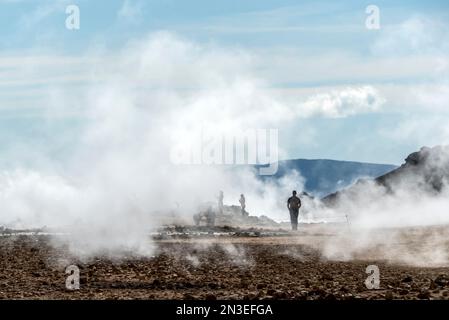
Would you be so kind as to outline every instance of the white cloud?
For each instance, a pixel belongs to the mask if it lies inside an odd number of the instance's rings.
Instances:
[[[418,113],[405,116],[393,127],[387,128],[380,134],[385,138],[403,144],[410,143],[411,137],[413,143],[420,146],[449,145],[449,125],[448,127],[449,116],[443,117],[439,115],[434,115],[430,113]]]
[[[182,92],[183,99],[195,109],[201,109],[203,114],[200,118],[209,121],[219,116],[227,122],[248,126],[275,124],[279,126],[281,121],[289,121],[293,115],[297,117],[322,116],[329,117],[346,117],[354,114],[377,111],[383,100],[372,86],[355,86],[336,88],[316,94],[285,96],[268,88],[272,85],[270,78],[264,79],[260,76],[260,58],[254,52],[237,49],[218,47],[214,45],[201,45],[184,40],[169,33],[162,32],[151,35],[144,41],[131,43],[121,53],[113,54],[90,55],[77,57],[51,56],[22,57],[16,58],[5,56],[0,57],[0,66],[9,67],[8,75],[0,84],[0,91],[22,86],[44,85],[43,91],[48,90],[48,86],[64,88],[78,84],[88,85],[108,82],[112,79],[122,79],[126,75],[126,86],[138,91],[147,88]]]
[[[34,10],[30,12],[25,12],[20,18],[18,22],[19,24],[19,28],[30,29],[34,27],[50,16],[58,12],[62,13],[61,14],[64,18],[65,8],[67,4],[68,4],[70,0],[58,0],[56,1],[46,2],[42,4],[38,4]]]
[[[422,54],[437,54],[448,53],[449,47],[449,29],[446,23],[424,16],[414,16],[397,25],[389,26],[383,29],[379,37],[372,47],[373,52],[377,54],[390,55],[396,56],[399,55]]]
[[[124,21],[131,23],[138,23],[141,21],[142,17],[143,4],[141,1],[137,0],[124,0],[121,7],[118,12],[117,15],[119,19],[119,20]]]
[[[349,87],[339,91],[335,90],[329,93],[319,94],[309,98],[304,102],[298,110],[298,116],[308,117],[314,115],[319,115],[336,118],[341,117],[345,117],[361,113],[367,113],[379,111],[380,107],[385,103],[385,99],[381,97],[378,91],[374,88],[370,86],[365,86],[361,87]]]

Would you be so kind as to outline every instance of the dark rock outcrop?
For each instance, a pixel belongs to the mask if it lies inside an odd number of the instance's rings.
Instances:
[[[373,183],[378,186],[383,187],[387,193],[393,194],[399,190],[403,191],[432,194],[439,194],[448,183],[449,179],[449,146],[437,146],[432,148],[424,147],[408,156],[400,167],[372,180],[359,180],[351,186],[343,190],[330,194],[322,199],[323,203],[328,206],[333,206],[337,204],[340,198],[344,195],[351,198],[351,194],[356,194]]]

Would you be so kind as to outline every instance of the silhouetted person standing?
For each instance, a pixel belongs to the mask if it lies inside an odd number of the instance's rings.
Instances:
[[[245,216],[246,214],[245,207],[246,209],[246,202],[245,198],[243,194],[241,194],[239,201],[241,206],[241,210],[242,216]]]
[[[223,214],[224,205],[223,200],[224,200],[224,196],[223,191],[219,191],[218,200],[218,208],[219,214]]]
[[[292,230],[297,230],[298,223],[299,209],[301,206],[301,201],[299,197],[297,197],[295,189],[292,193],[292,197],[289,198],[287,202],[287,206],[289,210],[292,228]]]

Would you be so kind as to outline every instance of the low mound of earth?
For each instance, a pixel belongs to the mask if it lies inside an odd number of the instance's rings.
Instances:
[[[446,255],[431,268],[428,254],[438,246],[447,251],[449,244],[439,239],[447,239],[449,227],[431,227],[400,230],[376,230],[377,238],[372,238],[368,247],[363,247],[357,239],[359,234],[347,230],[347,226],[335,225],[330,226],[311,225],[302,227],[299,233],[287,233],[275,230],[265,234],[216,236],[209,233],[203,236],[163,237],[153,241],[157,250],[147,257],[134,256],[132,252],[122,255],[122,259],[100,255],[83,260],[71,255],[64,244],[64,236],[32,235],[5,235],[0,238],[0,298],[20,299],[259,299],[449,299],[449,266]],[[66,291],[65,286],[66,277],[65,268],[73,263],[81,270],[81,286],[79,291]],[[366,266],[376,264],[380,270],[380,290],[368,290],[365,286]],[[177,232],[189,235],[190,230],[182,229]],[[423,259],[412,264],[407,258]],[[60,240],[60,245],[54,246],[55,240]],[[421,261],[426,267],[420,266]]]
[[[232,205],[230,206],[225,205],[223,209],[223,214],[217,214],[216,217],[215,224],[218,226],[232,226],[262,228],[278,228],[281,226],[279,223],[268,217],[263,215],[262,216],[242,215],[240,207]]]

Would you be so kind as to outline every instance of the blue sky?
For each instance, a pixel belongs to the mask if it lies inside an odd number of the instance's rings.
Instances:
[[[216,41],[230,45],[255,46],[277,45],[284,46],[304,46],[305,50],[350,48],[359,52],[367,52],[366,46],[373,36],[365,32],[364,23],[366,17],[365,8],[371,2],[357,1],[346,1],[339,3],[332,1],[275,1],[271,0],[223,1],[180,1],[98,0],[94,1],[46,0],[1,0],[0,20],[1,48],[7,50],[29,49],[34,46],[41,46],[45,49],[71,52],[84,49],[99,39],[111,47],[119,46],[130,37],[135,37],[156,30],[169,30],[181,33],[200,41]],[[446,1],[376,1],[382,12],[381,17],[383,26],[398,24],[414,15],[425,15],[443,20],[448,17]],[[82,29],[76,33],[67,33],[64,25],[65,17],[64,11],[67,4],[77,4],[82,12]],[[120,16],[120,12],[126,4],[130,9],[127,17]]]
[[[38,162],[41,157],[62,158],[69,156],[86,121],[75,111],[82,100],[76,101],[92,83],[86,76],[98,64],[98,56],[119,54],[130,43],[142,41],[150,34],[164,31],[205,51],[241,52],[250,55],[249,72],[263,92],[274,92],[281,103],[317,107],[320,112],[296,111],[293,121],[279,120],[280,142],[285,151],[284,158],[322,158],[400,164],[405,156],[423,146],[449,143],[449,105],[449,3],[445,1],[344,1],[274,1],[270,0],[230,1],[147,1],[132,0],[81,1],[0,0],[0,151],[4,153],[0,165],[12,166],[18,163]],[[70,4],[79,5],[81,15],[81,29],[69,32],[65,27],[65,7]],[[380,30],[368,30],[365,26],[365,9],[371,3],[380,8]],[[363,102],[354,88],[368,88],[377,101],[375,107],[359,108]],[[345,99],[336,115],[320,105],[329,102],[339,104],[341,99]],[[55,99],[62,90],[72,90],[70,98]],[[185,84],[163,83],[177,90]],[[53,114],[55,101],[64,112]],[[49,117],[49,104],[52,112]]]

